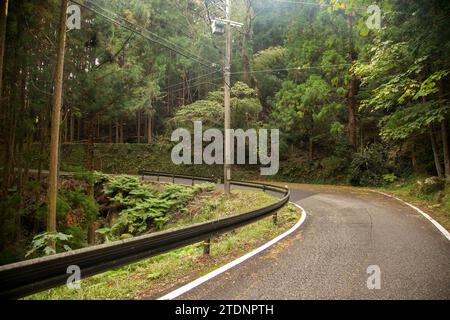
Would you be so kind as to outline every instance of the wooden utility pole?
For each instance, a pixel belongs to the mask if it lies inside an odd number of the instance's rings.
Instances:
[[[231,59],[231,43],[232,39],[231,34],[231,25],[230,21],[231,15],[231,0],[225,0],[225,19],[227,20],[225,28],[226,44],[224,67],[224,114],[225,112],[224,121],[225,145],[224,170],[224,185],[225,195],[230,196],[231,165],[230,148],[231,144],[230,129],[231,120],[230,109],[230,93],[231,87],[230,79]]]
[[[56,232],[56,209],[57,199],[58,177],[59,150],[60,127],[61,114],[62,96],[63,84],[64,62],[66,39],[66,28],[67,14],[68,0],[61,0],[60,23],[57,59],[54,82],[53,105],[52,113],[51,128],[50,158],[48,196],[48,207],[47,228],[47,232]]]

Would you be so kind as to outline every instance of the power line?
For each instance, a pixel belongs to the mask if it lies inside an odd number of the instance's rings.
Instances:
[[[136,26],[135,24],[124,18],[95,4],[94,5],[100,8],[104,11],[116,16],[117,17],[128,24],[135,27],[135,29],[129,26],[125,25],[106,15],[75,0],[71,0],[71,2],[75,3],[101,16],[117,25],[129,30],[133,33],[142,36],[148,40],[159,44],[167,49],[197,62],[206,67],[211,68],[213,64],[209,61],[200,57],[194,55],[193,57],[177,50],[177,48],[183,49],[170,41],[159,36],[149,31],[144,29],[146,31],[159,39],[154,39],[142,33],[142,29]],[[273,69],[257,70],[249,71],[250,74],[261,73],[267,73],[283,71],[302,70],[326,68],[349,66],[353,65],[348,63],[346,64],[339,64],[324,66],[296,67]],[[213,72],[190,79],[164,88],[163,90],[167,90],[171,88],[176,87],[185,83],[189,83],[209,76],[219,72],[221,70],[215,70]],[[211,80],[207,82],[196,83],[190,86],[192,87],[196,87],[200,85],[210,83],[217,80],[222,79],[222,76]],[[244,74],[246,71],[230,72],[231,75]],[[175,46],[175,49],[161,42],[160,40],[165,41]],[[184,88],[177,90],[171,92],[173,93],[179,92],[184,89]],[[292,2],[294,1],[274,0],[281,2]],[[198,59],[201,59],[212,64],[210,65]],[[309,2],[302,2],[305,4],[314,4]],[[300,2],[296,2],[294,3],[303,4]]]
[[[124,18],[114,14],[122,20],[126,21],[130,25],[126,25],[116,20],[97,10],[83,4],[75,0],[69,0],[78,5],[99,15],[117,25],[145,38],[150,41],[158,44],[163,47],[184,57],[194,61],[208,68],[215,68],[216,64],[197,56],[174,44],[168,40],[161,37],[147,30],[141,28],[133,23],[129,21]],[[169,43],[174,45],[174,47],[166,43],[161,41],[165,41]],[[143,31],[148,33],[152,35],[152,36],[147,35],[143,33]]]
[[[324,66],[320,66],[298,67],[283,68],[271,69],[266,69],[250,71],[249,74],[262,73],[269,73],[283,71],[297,71],[317,69],[322,69],[342,67],[349,67],[354,64],[348,63],[344,64],[336,64]],[[212,82],[219,80],[222,80],[222,77],[218,77],[211,80],[204,82],[197,82],[190,85],[191,88],[200,86],[206,84],[212,84],[217,85]],[[190,79],[191,81],[201,79],[217,72],[215,72],[208,74]],[[245,73],[244,71],[240,71],[236,72],[231,72],[230,75],[239,75]],[[176,93],[184,90],[186,88],[181,88],[170,92],[172,93]],[[169,86],[161,90],[166,90],[171,87],[185,83],[186,82],[182,82],[175,85]],[[163,91],[164,94],[168,92]],[[159,96],[157,97],[162,97],[162,94]],[[222,84],[217,84],[218,86]]]
[[[303,1],[299,1],[281,0],[272,0],[272,1],[280,3],[295,4],[300,5],[304,5],[317,6],[322,8],[327,7],[335,7],[339,9],[354,9],[358,11],[363,11],[367,14],[367,8],[369,7],[363,7],[355,6],[347,8],[339,8],[338,4],[326,3],[320,3]],[[405,14],[409,15],[410,13],[399,11],[387,11],[384,13],[392,13]]]
[[[192,81],[204,78],[217,73],[221,71],[219,70],[218,70],[207,74],[192,78],[186,81],[183,81],[176,84],[171,85],[161,90],[167,90],[174,87],[181,85],[182,85],[187,82],[188,83],[192,82]]]
[[[279,0],[272,0],[275,2],[293,4],[304,5],[317,6],[322,8],[325,7],[339,7],[338,4],[324,3],[320,3],[303,1],[299,1]],[[361,10],[362,11],[366,11],[367,9],[368,8],[358,7],[351,7],[351,9]]]
[[[214,63],[194,54],[175,43],[158,35],[157,34],[152,32],[147,29],[144,29],[138,26],[134,23],[125,18],[110,10],[104,8],[97,4],[93,2],[89,2],[101,10],[121,20],[135,28],[137,30],[143,31],[148,33],[159,40],[167,43],[175,48],[173,51],[180,53],[180,51],[184,51],[184,54],[186,54],[196,58],[198,60],[202,60],[205,64],[215,65]]]
[[[247,72],[251,74],[258,73],[267,73],[283,71],[287,71],[300,70],[298,71],[304,70],[317,69],[330,68],[343,67],[347,66],[351,66],[354,64],[348,63],[344,64],[338,64],[322,66],[318,66],[300,67],[280,68],[278,69],[269,69],[257,70],[249,71]],[[236,75],[238,74],[242,74],[247,73],[244,71],[241,71],[237,72],[232,72],[230,73]]]
[[[224,80],[223,79],[222,75],[221,77],[217,77],[208,81],[200,82],[198,82],[189,86],[192,88],[198,87],[205,84],[212,84],[218,86],[222,85],[220,84],[214,84],[214,81],[220,80]],[[170,92],[172,93],[176,93],[184,90],[186,88],[182,88],[178,89]],[[168,93],[164,91],[157,97],[162,97],[163,93]]]

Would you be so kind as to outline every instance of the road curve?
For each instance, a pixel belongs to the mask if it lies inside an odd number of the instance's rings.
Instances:
[[[306,221],[298,231],[274,247],[252,258],[182,295],[177,299],[379,299],[450,299],[450,242],[427,220],[413,209],[398,201],[379,194],[348,188],[318,186],[297,185],[291,186],[292,194],[291,200],[304,208],[307,213]],[[381,290],[368,290],[367,285],[367,269],[368,265],[378,265],[381,271]]]

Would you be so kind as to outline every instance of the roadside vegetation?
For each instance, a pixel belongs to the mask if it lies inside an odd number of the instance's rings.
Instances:
[[[156,298],[164,292],[211,271],[225,263],[246,253],[292,227],[301,215],[293,205],[287,205],[277,213],[277,221],[275,225],[271,216],[213,239],[211,245],[211,255],[203,255],[203,243],[192,245],[113,270],[82,280],[81,290],[71,290],[64,286],[45,291],[25,298],[30,299],[127,299]],[[189,223],[199,222],[232,214],[241,213],[267,205],[276,201],[274,197],[259,191],[233,190],[231,200],[225,202],[221,192],[204,192],[182,210],[172,215],[163,229],[168,229]]]
[[[135,236],[164,229],[175,214],[186,213],[186,207],[199,196],[214,194],[215,184],[197,184],[191,187],[174,184],[158,184],[142,181],[138,177],[125,175],[113,176],[96,172],[92,174],[82,171],[64,177],[61,183],[60,192],[57,203],[57,222],[58,232],[54,233],[46,232],[46,214],[45,187],[41,185],[45,178],[39,181],[31,179],[36,185],[36,192],[24,193],[20,199],[24,201],[22,214],[27,218],[23,220],[23,227],[19,230],[1,229],[2,234],[20,232],[20,243],[5,239],[2,245],[3,249],[1,253],[2,264],[80,248]],[[4,228],[13,226],[17,213],[8,205],[8,201],[13,202],[19,198],[18,193],[12,193],[7,202],[2,200],[4,218],[9,217]],[[49,243],[56,243],[54,248]]]
[[[416,176],[394,182],[380,189],[380,190],[393,195],[405,201],[412,203],[427,213],[448,230],[450,231],[450,187],[445,185],[445,181],[442,179]]]

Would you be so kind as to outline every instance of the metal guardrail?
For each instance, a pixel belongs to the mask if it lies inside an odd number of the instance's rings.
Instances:
[[[0,299],[14,299],[65,284],[70,274],[67,274],[67,268],[73,264],[80,268],[82,277],[86,277],[119,267],[153,256],[204,240],[248,224],[274,213],[289,202],[290,192],[288,188],[259,183],[240,181],[231,181],[232,185],[254,188],[276,192],[282,195],[280,200],[268,206],[242,214],[225,217],[175,229],[138,236],[133,238],[57,254],[50,256],[24,261],[7,265],[0,266]],[[215,178],[209,178],[148,171],[139,171],[140,176],[148,176],[165,177],[185,179],[190,179],[193,185],[195,181],[207,181],[216,182]]]

